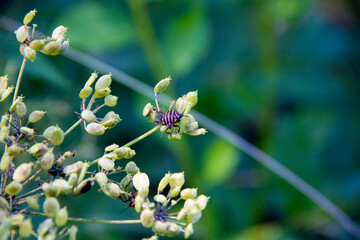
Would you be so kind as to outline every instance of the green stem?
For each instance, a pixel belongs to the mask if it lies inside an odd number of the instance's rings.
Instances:
[[[17,80],[17,81],[13,97],[13,101],[12,104],[14,103],[17,97],[19,90],[20,85],[24,70],[26,62],[27,59],[24,56],[21,66]]]
[[[24,194],[17,198],[16,202],[23,198],[24,198],[33,194],[34,193],[38,192],[38,191],[42,190],[42,187],[41,186],[37,188],[32,190],[27,193]]]
[[[68,134],[76,127],[84,120],[82,119],[80,119],[70,127],[64,134],[65,137],[67,134]]]
[[[103,107],[107,105],[105,103],[103,104],[102,105],[97,107],[97,108],[92,111],[94,114],[98,111]]]
[[[24,186],[34,179],[37,175],[41,173],[42,169],[40,169],[36,172],[24,182],[23,186]]]
[[[95,101],[95,99],[94,95],[93,95],[88,104],[87,108],[85,109],[90,110],[92,106],[92,105]]]
[[[78,222],[88,223],[113,224],[136,224],[141,223],[141,220],[106,220],[92,219],[80,218],[68,217],[68,220]],[[26,211],[28,212],[22,212],[25,214],[36,216],[47,217],[44,213],[34,212]]]

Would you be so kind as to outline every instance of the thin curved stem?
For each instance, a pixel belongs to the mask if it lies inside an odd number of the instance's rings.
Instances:
[[[68,134],[75,128],[84,120],[82,119],[80,119],[70,127],[64,134],[65,137],[67,134]]]
[[[24,57],[22,62],[21,67],[19,71],[19,73],[16,84],[15,91],[14,89],[13,102],[11,103],[14,103],[16,99],[18,94],[21,81],[23,74],[27,59]]]

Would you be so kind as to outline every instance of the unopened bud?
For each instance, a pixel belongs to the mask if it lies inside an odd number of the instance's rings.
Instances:
[[[97,172],[99,173],[96,173],[95,177],[95,181],[99,184],[100,187],[104,187],[105,185],[106,183],[107,185],[108,179],[105,173],[101,172]]]
[[[10,126],[2,126],[0,130],[0,141],[3,141],[5,138],[6,137],[10,134],[9,133]]]
[[[84,99],[88,97],[92,92],[92,87],[88,86],[89,87],[85,87],[80,91],[79,96],[81,99]]]
[[[6,148],[6,152],[10,157],[14,157],[21,153],[22,149],[23,150],[20,146],[15,143],[13,143],[10,147]]]
[[[44,202],[43,206],[43,210],[46,216],[47,216],[51,218],[57,217],[56,216],[60,209],[60,205],[57,199],[53,197],[48,197]]]
[[[179,220],[183,220],[186,216],[187,214],[184,208],[182,208],[177,215],[176,219]]]
[[[52,35],[52,39],[56,40],[61,37],[64,37],[67,30],[67,28],[63,26],[59,25],[61,26],[59,26],[53,30]]]
[[[104,193],[108,196],[112,198],[117,198],[121,194],[121,190],[119,186],[117,184],[110,182],[106,184],[105,185],[102,189]]]
[[[110,145],[105,148],[105,152],[109,152],[113,151],[118,148],[120,147],[116,144],[111,144],[113,145]]]
[[[166,227],[167,227],[165,236],[166,235],[168,237],[172,237],[178,234],[182,229],[180,226],[175,223],[170,222],[166,222]]]
[[[119,115],[112,111],[111,111],[107,113],[101,122],[101,125],[109,129],[110,129],[116,126],[122,120],[119,116]]]
[[[141,212],[140,217],[141,222],[144,227],[149,228],[152,226],[155,220],[154,215],[154,210],[151,210],[147,208],[148,209],[145,209]]]
[[[6,89],[8,85],[8,77],[6,74],[5,76],[1,76],[0,79],[0,94],[2,94]]]
[[[31,22],[35,15],[37,11],[35,8],[34,10],[33,10],[26,14],[23,20],[24,25],[27,25]]]
[[[9,166],[11,161],[14,158],[12,157],[11,157],[5,152],[2,156],[0,164],[0,168],[2,172],[3,172],[8,169]]]
[[[171,176],[170,172],[169,174],[168,172],[161,180],[158,186],[158,192],[161,192],[169,183]]]
[[[90,134],[93,135],[101,135],[105,133],[105,131],[107,128],[98,123],[91,123],[87,125],[85,130]]]
[[[168,86],[170,82],[171,78],[170,76],[160,81],[154,88],[154,90],[155,94],[156,94],[165,90],[166,90],[166,89]]]
[[[178,187],[182,187],[185,182],[184,173],[185,172],[182,172],[178,173],[173,173],[171,176],[169,183],[171,188]]]
[[[42,169],[46,171],[50,169],[52,166],[54,162],[55,158],[53,152],[53,150],[51,149],[45,153],[41,158],[40,161],[40,165]]]
[[[197,197],[195,201],[197,208],[202,211],[203,210],[204,210],[207,205],[207,203],[209,199],[210,198],[204,195],[201,195]]]
[[[35,156],[33,157],[38,157],[48,151],[48,149],[46,145],[47,144],[41,143],[37,143],[35,144],[26,151],[29,153],[29,154]]]
[[[23,187],[24,186],[20,183],[15,181],[12,181],[11,183],[6,186],[5,191],[5,192],[11,196],[15,195],[21,191]]]
[[[77,182],[77,176],[79,176],[75,173],[71,173],[69,178],[68,179],[68,183],[71,188],[73,188]]]
[[[181,191],[181,187],[177,186],[170,189],[170,197],[173,198],[174,198],[179,195],[180,191]]]
[[[100,89],[96,91],[95,90],[94,97],[97,98],[102,98],[108,96],[111,92],[110,88],[108,87],[109,88]]]
[[[151,123],[155,122],[155,121],[157,117],[156,111],[151,111],[148,117],[149,117],[149,122],[151,122]]]
[[[62,52],[61,47],[61,43],[60,43],[56,41],[51,41],[46,44],[42,50],[42,52],[43,54],[53,56],[58,55]]]
[[[181,140],[181,134],[177,132],[172,132],[172,133],[168,135],[168,137],[170,140],[177,141]]]
[[[19,228],[19,236],[23,238],[27,238],[28,237],[32,234],[33,228],[31,221],[31,219],[29,218],[25,220],[20,223]]]
[[[153,109],[153,105],[152,105],[149,103],[147,103],[144,108],[142,113],[144,117],[147,117]]]
[[[52,126],[47,128],[44,132],[43,135],[52,145],[57,146],[61,144],[63,142],[64,138],[64,134],[63,130],[56,125],[57,126]]]
[[[131,175],[127,174],[121,181],[119,185],[120,185],[120,187],[126,191],[128,191],[130,189],[131,185],[130,182],[131,184],[132,179]]]
[[[184,237],[185,239],[189,238],[192,233],[194,232],[193,225],[191,222],[189,225],[188,223],[184,230]]]
[[[82,168],[84,163],[81,161],[79,161],[77,162],[66,166],[63,171],[65,175],[71,175],[69,174],[74,173],[79,174]]]
[[[0,101],[1,102],[3,101],[13,92],[14,88],[12,85],[11,87],[9,87],[2,93]]]
[[[139,169],[135,163],[136,162],[130,161],[126,164],[125,171],[128,174],[135,175],[138,171],[139,173]]]
[[[147,196],[149,190],[149,186],[150,182],[148,177],[146,173],[142,173],[138,172],[133,178],[133,184],[136,190],[138,191],[139,195],[143,195]]]
[[[57,197],[60,193],[61,189],[57,186],[55,186],[55,185],[51,183],[52,184],[47,183],[43,183],[41,187],[42,187],[44,191],[44,195],[47,197]]]
[[[104,75],[100,77],[97,81],[95,85],[95,91],[96,91],[107,88],[111,85],[112,80],[111,78],[112,74],[110,73],[105,75]]]
[[[71,186],[69,184],[65,179],[59,178],[57,179],[55,179],[52,183],[55,187],[60,189],[60,193],[62,194],[66,194],[67,193],[71,190]]]
[[[158,220],[156,221],[155,222],[152,227],[152,231],[156,234],[160,235],[164,235],[166,234],[166,230],[167,228],[166,223]]]
[[[87,163],[83,163],[79,174],[78,176],[78,180],[77,183],[79,184],[84,178],[87,172],[87,169],[91,166]]]
[[[186,134],[188,134],[192,136],[197,136],[206,134],[207,132],[205,128],[198,128],[200,129],[196,129],[192,131],[186,132]]]
[[[135,208],[136,212],[139,212],[137,213],[141,212],[142,208],[142,205],[144,202],[145,201],[144,196],[138,194],[135,198]]]
[[[198,100],[198,96],[197,92],[199,91],[191,91],[193,92],[188,92],[186,96],[186,100],[191,103],[192,103],[192,106],[190,107],[194,107],[197,104]]]
[[[68,213],[66,207],[65,207],[61,209],[60,209],[57,214],[55,220],[55,222],[58,227],[62,227],[62,226],[66,225],[68,218]]]
[[[20,130],[20,132],[29,136],[33,136],[35,132],[33,128],[25,127],[21,127]]]
[[[85,120],[89,122],[93,121],[96,117],[94,113],[90,110],[85,110],[81,112],[81,117]]]
[[[188,213],[190,212],[194,209],[197,208],[196,204],[196,200],[192,199],[187,199],[184,204],[184,207],[183,208],[187,214]]]
[[[76,236],[78,229],[75,225],[73,225],[68,229],[69,239],[70,240],[76,240]]]
[[[197,194],[197,188],[187,188],[182,190],[180,195],[182,199],[192,199],[196,198]]]
[[[40,51],[44,48],[45,44],[45,40],[40,40],[36,39],[36,40],[31,41],[29,45],[30,48],[36,51]]]
[[[21,101],[19,101],[16,105],[15,110],[18,116],[21,118],[26,114],[26,109],[27,111],[25,103]]]
[[[176,102],[176,109],[181,115],[184,112],[187,104],[187,101],[185,97],[184,96],[179,98],[178,98]]]
[[[186,223],[188,224],[191,223],[196,223],[201,218],[202,214],[202,213],[198,208],[194,208],[193,210],[187,213]]]
[[[133,150],[129,147],[121,147],[113,151],[117,154],[117,159],[120,159],[124,158],[128,159],[131,158],[136,154],[134,150]]]
[[[37,111],[33,111],[32,114],[31,112],[28,118],[28,121],[32,123],[39,122],[37,121],[41,120],[41,118],[45,115],[46,111],[45,111],[35,110]]]
[[[158,194],[154,196],[154,201],[158,202],[162,204],[166,202],[167,198],[163,195],[162,194]]]
[[[38,200],[38,198],[33,196],[30,196],[26,198],[26,201],[30,208],[37,209],[35,210],[39,209]]]
[[[24,49],[24,57],[32,61],[34,61],[36,57],[36,51],[30,47],[26,46]]]
[[[117,101],[118,97],[117,96],[109,95],[107,96],[106,96],[104,101],[105,105],[111,107],[115,107],[117,105]]]
[[[20,26],[15,32],[17,40],[21,43],[22,43],[28,38],[29,34],[29,27],[24,25],[22,26]]]
[[[104,169],[105,170],[113,170],[115,165],[114,161],[110,159],[105,157],[101,157],[98,161],[98,165]]]
[[[18,181],[16,182],[21,182],[26,180],[30,175],[32,170],[32,167],[33,163],[21,163],[16,169],[13,175],[13,180]]]
[[[95,72],[93,72],[85,84],[85,87],[90,87],[94,82],[98,76],[99,75]]]

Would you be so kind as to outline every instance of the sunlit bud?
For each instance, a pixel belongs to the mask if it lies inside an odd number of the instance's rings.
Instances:
[[[1,76],[0,79],[0,94],[2,94],[6,89],[8,85],[8,77],[6,74],[5,76]]]
[[[195,202],[198,209],[202,211],[203,210],[204,210],[210,197],[208,197],[204,195],[201,195],[197,197]]]
[[[10,157],[14,157],[18,155],[23,150],[20,146],[15,143],[13,143],[10,147],[6,148],[6,152]]]
[[[32,114],[31,112],[28,118],[28,121],[32,123],[34,123],[40,120],[41,120],[41,118],[45,115],[46,111],[45,111],[35,110],[37,111],[33,111]]]
[[[95,89],[96,91],[107,88],[111,85],[112,80],[111,78],[112,74],[110,73],[105,75],[104,75],[100,77],[97,81],[95,85]]]
[[[110,145],[105,148],[105,152],[109,152],[113,151],[118,148],[120,147],[116,144],[111,144],[113,145]]]
[[[75,225],[73,225],[68,229],[69,239],[70,240],[76,240],[76,236],[78,229]]]
[[[142,204],[143,204],[145,200],[144,201],[144,196],[140,195],[137,195],[135,198],[135,208],[136,212],[138,212],[139,213],[142,209]]]
[[[35,144],[27,150],[27,152],[35,157],[37,157],[43,154],[48,151],[48,149],[46,145],[47,144],[41,143],[37,143]]]
[[[85,84],[85,87],[90,87],[95,81],[98,76],[99,75],[95,72],[93,72]]]
[[[105,105],[111,107],[115,107],[117,105],[117,101],[118,97],[113,95],[110,95],[106,96],[104,101]]]
[[[36,57],[36,51],[30,47],[26,46],[24,49],[24,57],[32,61],[34,61]]]
[[[53,152],[53,150],[51,149],[45,153],[41,158],[39,162],[40,162],[40,165],[42,169],[46,171],[50,169],[52,166],[54,162],[55,158]]]
[[[3,126],[2,128],[1,126],[0,133],[0,141],[2,141],[6,138],[5,137],[9,135],[9,132],[10,126]]]
[[[178,173],[174,173],[171,175],[169,183],[171,188],[178,187],[182,187],[185,182],[184,173],[185,172],[182,172]]]
[[[25,220],[20,223],[19,228],[19,236],[23,238],[26,238],[30,236],[32,232],[32,226],[33,228],[31,221],[31,219],[29,218]]]
[[[198,94],[197,92],[199,91],[191,91],[193,92],[188,92],[186,96],[186,99],[187,101],[192,103],[192,107],[193,107],[197,104],[198,100]]]
[[[57,197],[60,193],[60,188],[56,186],[51,183],[52,184],[47,183],[43,183],[42,186],[41,186],[44,191],[45,196],[48,197]]]
[[[61,144],[63,142],[64,138],[64,134],[63,130],[56,125],[57,126],[52,126],[47,128],[44,132],[43,135],[52,145],[57,146]]]
[[[21,182],[26,180],[30,175],[32,170],[32,167],[33,163],[21,163],[16,169],[13,175],[13,180],[18,181],[16,182]]]
[[[171,78],[170,76],[160,81],[154,88],[154,90],[155,94],[156,94],[165,90],[166,90],[166,89],[168,86],[170,82]]]
[[[154,210],[151,210],[147,208],[148,209],[145,209],[141,212],[140,217],[141,222],[144,227],[149,228],[152,226],[155,220],[154,215]]]
[[[105,170],[113,170],[115,165],[114,161],[110,159],[105,157],[101,157],[98,161],[98,165],[102,167]]]
[[[187,214],[184,208],[182,208],[177,215],[177,220],[183,220],[186,216]]]
[[[34,134],[35,132],[33,128],[25,127],[21,127],[20,130],[21,133],[26,134],[29,136],[35,135]]]
[[[59,26],[53,30],[52,35],[52,39],[56,40],[60,37],[64,37],[67,30],[67,28],[61,25]]]
[[[63,171],[65,173],[63,174],[70,175],[72,173],[74,173],[79,174],[82,168],[84,163],[81,161],[79,161],[77,162],[66,166]]]
[[[153,105],[152,105],[149,103],[147,103],[144,108],[142,113],[144,117],[147,117],[153,109]]]
[[[108,179],[105,173],[101,172],[97,172],[99,173],[96,173],[95,177],[95,181],[99,184],[100,187],[104,187],[105,185],[106,183],[107,185]]]
[[[56,179],[52,182],[52,185],[59,189],[60,189],[60,193],[63,194],[69,193],[68,192],[71,188],[71,187],[68,182],[64,179],[60,178]]]
[[[170,180],[171,176],[170,172],[169,174],[168,172],[161,180],[158,186],[158,192],[161,192],[168,184]]]
[[[192,199],[196,198],[197,194],[197,188],[187,188],[182,190],[180,195],[182,199]]]
[[[188,213],[190,212],[194,209],[197,208],[196,203],[197,202],[193,199],[187,199],[184,204],[184,207],[183,208],[187,214]]]
[[[100,89],[96,91],[95,90],[94,97],[97,98],[102,98],[109,95],[111,92],[110,88],[108,87],[109,88]]]
[[[75,173],[71,173],[69,178],[68,179],[68,183],[70,187],[74,187],[77,182],[77,176],[79,176]]]
[[[63,226],[67,223],[68,217],[68,213],[66,207],[65,207],[61,209],[60,209],[57,214],[55,220],[55,222],[58,227],[62,227]]]
[[[150,185],[149,179],[146,173],[142,173],[138,172],[133,178],[133,184],[136,190],[138,191],[139,195],[143,195],[147,196],[149,189],[149,183]]]
[[[121,193],[121,189],[120,189],[119,185],[118,185],[114,183],[110,182],[106,184],[105,185],[102,189],[104,193],[108,196],[112,198],[116,198],[119,197],[120,193]]]
[[[93,121],[96,117],[94,113],[90,110],[85,110],[81,112],[81,117],[85,120],[89,122]]]
[[[135,175],[138,171],[139,173],[139,169],[135,163],[136,162],[130,161],[126,164],[125,168],[125,172],[128,174]]]
[[[170,197],[173,198],[179,195],[180,191],[181,191],[181,187],[177,186],[170,189]]]
[[[195,223],[201,218],[202,214],[201,210],[197,209],[199,208],[195,208],[189,212],[187,212],[187,216],[186,221],[187,224],[191,223]]]
[[[78,196],[87,192],[91,189],[94,184],[94,181],[91,179],[90,178],[83,180],[74,190],[74,195],[77,196]]]
[[[43,222],[39,224],[39,226],[37,230],[37,232],[39,236],[40,237],[44,237],[44,235],[48,233],[49,229],[51,228],[53,224],[52,219],[48,218],[47,219],[43,221]]]
[[[112,111],[111,111],[107,113],[101,122],[101,125],[105,127],[110,129],[114,127],[122,120],[119,116],[119,115]]]
[[[60,43],[56,41],[50,41],[52,42],[48,42],[44,47],[41,52],[46,55],[48,55],[53,56],[58,55],[62,52],[61,47],[61,43]]]
[[[26,198],[26,201],[30,208],[38,210],[36,209],[39,209],[38,200],[38,198],[33,196],[32,196],[30,196]]]
[[[28,38],[29,34],[29,28],[31,27],[26,26],[22,25],[24,26],[20,26],[15,32],[17,40],[22,43]]]
[[[128,191],[129,190],[131,186],[132,176],[129,174],[128,174],[121,180],[120,185],[120,187],[126,191]]]
[[[30,48],[36,51],[40,51],[44,48],[45,42],[45,40],[40,40],[36,39],[36,40],[31,41],[29,45]]]
[[[91,123],[87,125],[85,130],[90,134],[93,135],[101,135],[105,133],[105,131],[107,128],[98,123]]]
[[[154,201],[158,202],[162,204],[166,202],[167,198],[163,195],[162,194],[158,194],[154,196]]]
[[[155,222],[152,227],[152,231],[156,234],[161,235],[165,235],[167,230],[167,226],[166,223],[158,220],[156,221]]]
[[[12,196],[13,195],[15,195],[21,191],[23,187],[21,183],[14,181],[11,182],[11,183],[6,186],[5,191],[8,194]]]
[[[87,163],[83,163],[79,174],[78,176],[78,180],[77,183],[79,184],[84,178],[87,172],[87,169],[91,166]]]
[[[189,225],[188,223],[184,230],[184,238],[186,239],[190,237],[190,234],[191,236],[194,231],[193,226],[193,225],[191,222]]]
[[[207,132],[205,128],[198,128],[200,129],[196,129],[192,131],[186,132],[188,134],[192,136],[197,136],[206,134]]]
[[[27,25],[31,22],[37,11],[35,8],[34,10],[33,10],[26,14],[23,20],[24,25]]]
[[[79,96],[81,99],[84,99],[88,97],[92,92],[92,87],[88,86],[89,87],[85,87],[80,91]]]
[[[172,237],[178,234],[182,229],[180,226],[175,223],[170,222],[166,222],[166,226],[167,228],[166,233],[165,235],[169,237]]]
[[[6,169],[8,169],[10,163],[13,158],[14,157],[11,157],[5,152],[2,156],[0,164],[0,168],[3,173]]]
[[[57,199],[53,197],[48,197],[44,202],[43,206],[43,210],[46,216],[51,217],[49,218],[54,218],[60,209],[60,205]]]
[[[168,135],[168,137],[170,140],[177,141],[181,140],[181,134],[177,132],[172,132],[172,133]]]

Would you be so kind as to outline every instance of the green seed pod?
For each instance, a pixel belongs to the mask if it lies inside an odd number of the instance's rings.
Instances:
[[[187,189],[183,189],[180,194],[181,198],[185,200],[188,199],[192,199],[196,198],[197,194],[197,188],[185,188]]]
[[[166,90],[166,89],[168,86],[170,82],[171,78],[170,76],[160,81],[154,88],[154,90],[155,94],[156,94],[165,90]]]
[[[60,189],[60,193],[62,194],[66,194],[71,190],[71,186],[69,184],[65,179],[59,178],[57,179],[55,179],[52,183],[53,186],[59,189]]]
[[[19,228],[19,236],[23,238],[26,238],[30,236],[33,230],[33,225],[32,227],[31,219],[29,218],[20,223]]]
[[[41,240],[42,239],[46,240],[49,238],[44,238],[49,231],[50,229],[53,225],[52,219],[48,218],[47,219],[43,221],[43,222],[39,224],[39,226],[37,230],[37,232]]]
[[[191,223],[189,224],[187,224],[184,230],[184,237],[185,239],[189,238],[192,233],[193,235],[194,230],[193,228],[193,224]]]
[[[105,157],[101,157],[98,161],[98,165],[104,169],[105,170],[113,170],[115,165],[114,161],[110,159]]]
[[[50,184],[43,184],[42,187],[44,189],[44,193],[46,197],[57,197],[60,193],[61,189],[57,186],[56,186],[52,183]]]
[[[147,117],[153,109],[153,105],[152,105],[149,103],[147,103],[144,108],[142,113],[144,117]]]
[[[162,194],[158,194],[154,196],[154,201],[155,201],[162,204],[166,202],[167,198],[163,195]]]
[[[168,237],[172,237],[178,234],[182,229],[182,228],[175,223],[170,222],[166,222],[166,234],[164,234]]]
[[[11,221],[12,226],[17,228],[24,220],[24,218],[25,218],[23,214],[19,213],[11,215],[10,216],[11,219],[12,223]]]
[[[53,166],[55,158],[53,153],[53,149],[51,149],[45,153],[41,158],[39,162],[40,162],[40,165],[42,169],[46,171],[50,169]]]
[[[185,109],[183,113],[185,115],[187,115],[190,111],[192,107],[193,106],[191,102],[187,101],[186,104]]]
[[[68,213],[66,207],[65,207],[61,209],[60,209],[56,216],[55,221],[55,222],[58,227],[62,227],[62,226],[66,225],[68,218]]]
[[[188,92],[186,96],[186,100],[191,103],[192,103],[192,107],[195,107],[196,103],[197,105],[198,100],[198,96],[197,92],[199,91],[191,91],[193,92]]]
[[[193,136],[205,135],[207,132],[205,128],[198,128],[200,129],[196,129],[192,131],[187,132],[185,133],[190,135]]]
[[[176,102],[176,109],[181,115],[184,112],[187,104],[187,101],[185,97],[184,96],[179,98],[178,98]]]
[[[102,189],[104,193],[108,196],[112,198],[118,198],[121,193],[121,189],[120,188],[117,184],[110,182],[106,184]]]
[[[125,171],[127,174],[134,175],[138,172],[139,172],[139,169],[135,163],[136,162],[130,161],[126,164],[125,169]]]
[[[182,172],[178,173],[173,173],[170,178],[169,183],[171,188],[178,187],[182,187],[185,182],[184,173],[185,172]]]
[[[32,196],[30,196],[26,198],[26,201],[29,206],[30,207],[37,210],[38,208],[39,210],[38,199],[39,198]]]
[[[157,117],[156,111],[151,111],[149,115],[149,122],[151,122],[151,123],[155,122],[155,121]]]
[[[33,163],[21,163],[16,169],[13,175],[13,180],[18,181],[16,182],[21,182],[26,180],[30,175],[32,170],[32,167]]]
[[[21,183],[14,181],[11,182],[11,183],[6,186],[5,191],[8,194],[12,196],[17,194],[18,193],[22,190],[23,186]]]
[[[9,115],[7,114],[3,114],[5,115],[2,115],[0,123],[0,127],[1,129],[4,125],[5,126],[9,119]]]
[[[52,35],[52,39],[56,40],[62,37],[64,37],[67,30],[67,28],[61,25],[59,26],[53,30]]]
[[[24,57],[32,61],[34,61],[36,58],[36,51],[30,47],[26,46],[24,49]]]
[[[81,112],[81,117],[85,120],[89,122],[94,121],[92,120],[96,119],[96,117],[94,113],[90,110],[85,110]]]
[[[123,190],[127,191],[129,190],[131,186],[132,176],[129,174],[127,174],[121,181],[119,185],[120,185],[121,189],[125,189]]]
[[[109,88],[100,89],[96,91],[95,90],[94,97],[97,98],[102,98],[108,96],[111,92],[110,88],[108,87]]]
[[[73,225],[68,229],[69,239],[70,240],[76,240],[76,236],[78,229],[75,225]]]
[[[28,38],[29,34],[29,28],[30,27],[23,25],[19,27],[15,32],[17,40],[21,43],[22,43]]]
[[[79,96],[81,99],[84,99],[88,97],[92,92],[92,87],[88,86],[89,87],[85,87],[80,91]]]
[[[45,42],[45,40],[40,40],[36,39],[32,41],[31,41],[29,45],[29,47],[36,51],[40,51],[44,48]]]
[[[63,130],[56,125],[57,126],[52,126],[47,128],[44,132],[43,135],[52,145],[57,146],[61,144],[63,142],[64,138],[64,134]]]
[[[105,97],[104,101],[105,105],[111,107],[115,107],[117,105],[117,101],[118,97],[117,96],[109,95]]]
[[[105,173],[101,172],[97,172],[99,173],[96,173],[95,177],[95,181],[99,184],[100,187],[104,187],[105,185],[106,183],[107,185],[108,179]]]
[[[9,166],[11,161],[14,158],[12,157],[11,157],[5,152],[2,156],[0,164],[0,168],[2,172],[3,172],[8,169]]]
[[[168,184],[170,180],[171,176],[170,172],[169,174],[168,172],[161,180],[158,186],[158,192],[162,192],[162,191]]]
[[[33,10],[26,14],[23,20],[24,25],[28,25],[33,19],[37,11],[35,8],[34,10]]]
[[[112,75],[110,72],[109,74],[101,76],[98,80],[95,85],[95,91],[96,91],[110,87],[112,81],[111,77]]]
[[[167,228],[166,223],[158,220],[156,221],[155,222],[152,227],[152,231],[156,234],[160,235],[164,235],[166,234],[166,230]]]
[[[33,136],[35,132],[33,128],[25,127],[21,127],[20,130],[21,133],[26,134],[29,136]]]
[[[170,197],[173,198],[174,198],[179,195],[180,191],[181,191],[181,187],[177,186],[170,189]]]
[[[180,141],[181,139],[181,134],[177,132],[173,132],[167,136],[169,137],[168,138],[171,140],[176,141]]]
[[[105,127],[110,129],[116,126],[122,120],[119,116],[119,115],[112,111],[111,111],[107,113],[101,122],[101,125]]]
[[[84,163],[81,161],[79,161],[77,162],[66,166],[63,171],[65,175],[70,175],[72,173],[76,173],[78,175],[80,172],[82,168]]]
[[[57,217],[56,216],[60,209],[60,205],[58,201],[55,197],[47,197],[45,201],[44,202],[43,206],[43,210],[46,216],[47,216],[51,218]]]
[[[48,55],[53,56],[58,55],[62,52],[61,49],[61,44],[59,42],[55,41],[50,41],[52,42],[48,42],[44,47],[41,52],[46,55]]]
[[[85,87],[90,87],[94,82],[98,76],[99,75],[95,72],[91,74],[91,75],[85,84]]]
[[[0,79],[0,94],[1,94],[5,91],[8,86],[8,77],[6,74],[5,76],[1,76]]]
[[[105,148],[105,152],[108,152],[113,151],[118,148],[120,147],[116,144],[111,144],[113,145],[110,145]]]
[[[83,180],[74,190],[74,196],[78,196],[86,193],[91,189],[94,184],[94,181],[91,179],[90,178]]]
[[[1,102],[3,101],[13,92],[14,88],[12,85],[11,87],[9,87],[2,93],[0,101]]]
[[[85,130],[90,134],[93,135],[102,135],[106,132],[105,131],[107,128],[98,123],[91,123],[87,125]]]
[[[91,166],[87,163],[83,163],[79,174],[78,177],[78,179],[77,183],[80,184],[80,183],[84,178],[87,172],[87,169]]]
[[[210,197],[208,197],[204,195],[201,195],[197,197],[195,201],[195,203],[197,207],[200,211],[204,210],[207,205],[207,203]]]
[[[37,122],[45,115],[46,111],[45,111],[35,110],[37,111],[33,111],[32,114],[31,112],[28,118],[28,122],[30,123],[34,123]]]
[[[109,152],[111,153],[107,153],[102,156],[104,157],[112,160],[116,160],[117,156],[118,155],[114,152]]]
[[[186,223],[188,224],[191,223],[196,223],[201,218],[202,214],[202,213],[199,209],[195,208],[192,211],[188,212],[187,213]]]
[[[14,142],[11,146],[6,148],[6,150],[7,154],[11,157],[14,157],[21,153],[21,152],[23,149],[15,143]]]
[[[71,188],[73,188],[77,182],[77,174],[75,173],[71,173],[69,178],[68,179],[68,183]]]
[[[5,137],[9,135],[9,132],[10,126],[3,126],[2,128],[1,126],[0,133],[0,141],[2,141],[6,138]]]
[[[31,155],[35,157],[39,157],[40,156],[48,151],[48,149],[46,145],[47,144],[41,143],[37,143],[35,144],[26,151]]]
[[[8,202],[5,198],[1,197],[0,198],[0,209],[9,209],[10,207]]]
[[[138,172],[133,178],[133,183],[134,187],[138,192],[139,195],[142,195],[147,196],[149,190],[149,186],[150,182],[148,177],[146,173],[144,173]]]
[[[135,198],[135,208],[136,212],[140,213],[142,209],[142,204],[143,204],[145,200],[144,197],[146,196],[140,195],[138,194]]]
[[[183,210],[184,209],[186,213],[188,213],[195,209],[196,208],[197,208],[196,204],[196,200],[192,199],[187,199],[184,204]]]
[[[148,209],[145,209],[141,212],[140,217],[141,222],[144,227],[148,228],[152,227],[152,224],[153,226],[155,220],[154,215],[154,210],[151,210],[147,208]]]

